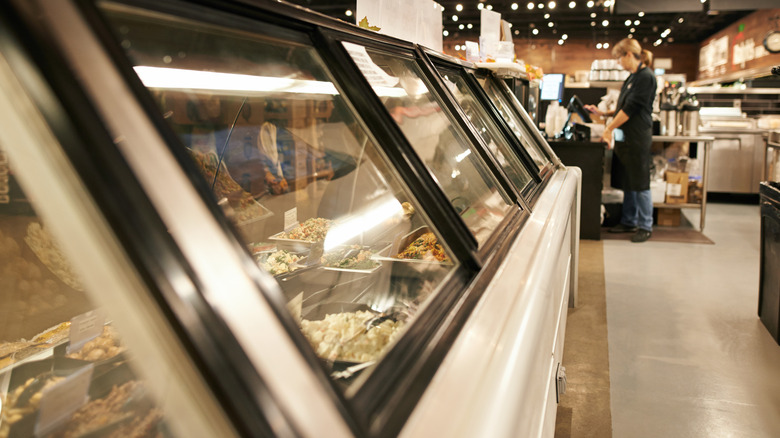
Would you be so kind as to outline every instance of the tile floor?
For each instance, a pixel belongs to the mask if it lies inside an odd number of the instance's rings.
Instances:
[[[704,234],[714,241],[715,245],[654,242],[634,244],[627,241],[603,240],[610,372],[612,430],[614,437],[746,437],[780,437],[780,348],[757,317],[757,305],[760,257],[759,206],[709,203]],[[698,210],[684,210],[690,223],[699,224]]]

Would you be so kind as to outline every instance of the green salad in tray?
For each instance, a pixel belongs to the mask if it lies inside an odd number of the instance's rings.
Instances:
[[[321,259],[321,263],[327,267],[344,269],[367,270],[373,269],[379,266],[379,262],[371,259],[373,252],[363,249],[358,245],[354,245],[344,249],[324,254]]]

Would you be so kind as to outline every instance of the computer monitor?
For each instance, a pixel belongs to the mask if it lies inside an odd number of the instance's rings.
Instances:
[[[577,113],[584,123],[592,123],[592,120],[588,112],[584,107],[582,102],[577,95],[573,95],[569,103],[567,108],[570,113],[575,112]]]
[[[565,74],[559,74],[552,73],[554,74],[544,74],[541,86],[541,100],[546,100],[551,101],[556,100],[561,101],[563,94]]]

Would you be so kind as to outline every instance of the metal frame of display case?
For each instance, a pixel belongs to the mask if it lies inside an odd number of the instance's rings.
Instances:
[[[563,278],[555,278],[555,298],[542,314],[534,315],[537,294],[549,287],[544,276],[533,276],[522,297],[508,296],[526,303],[515,311],[528,312],[535,325],[557,317],[555,329],[543,338],[553,343],[552,365],[561,358],[565,311],[560,308],[570,290],[576,290],[576,213],[569,204],[554,204],[570,197],[575,173],[549,165],[537,177],[551,193],[535,195],[545,216],[532,227],[525,227],[530,214],[518,193],[506,193],[518,203],[482,249],[372,92],[339,42],[352,41],[410,56],[434,84],[436,76],[421,61],[415,45],[366,31],[296,7],[269,1],[118,2],[256,32],[273,27],[277,37],[305,42],[316,48],[383,151],[418,199],[431,209],[429,213],[461,264],[435,298],[355,394],[346,398],[328,377],[285,307],[278,284],[256,266],[182,147],[175,136],[90,0],[26,2],[21,0],[1,6],[5,23],[0,35],[2,54],[14,54],[9,64],[37,104],[74,167],[149,292],[148,300],[166,323],[156,328],[170,334],[203,378],[204,390],[240,435],[287,434],[313,436],[332,424],[334,434],[393,436],[401,432],[453,344],[470,321],[469,317],[497,276],[507,279],[538,266],[545,273],[565,273]],[[131,348],[148,343],[152,327],[142,327],[130,313],[115,317],[120,326],[139,329],[126,337]],[[537,238],[557,248],[554,262],[518,254],[518,242],[532,246]],[[185,187],[187,191],[164,190],[159,198],[149,196],[149,187],[156,182],[153,171],[161,171],[170,187]],[[235,289],[229,296],[220,296],[218,268],[229,267]],[[278,341],[272,355],[253,344],[258,330]],[[477,148],[485,148],[462,119],[455,121]],[[284,389],[295,378],[309,385],[305,394]],[[523,269],[505,269],[508,256]],[[195,242],[185,247],[180,240],[189,232]],[[249,309],[256,311],[249,320],[230,318],[235,313],[247,317]],[[493,289],[489,303],[500,303],[502,296]],[[528,342],[524,349],[538,353],[537,342]],[[487,159],[499,182],[503,172]],[[196,230],[186,214],[192,214],[202,229]],[[458,115],[451,101],[442,100],[442,104]],[[143,156],[160,158],[138,166]],[[54,206],[46,206],[44,214],[55,215]],[[106,290],[106,301],[120,292]],[[550,419],[548,396],[544,418]],[[551,221],[552,214],[569,219]]]
[[[525,149],[517,140],[517,138],[508,125],[505,120],[494,106],[482,87],[477,83],[473,75],[476,70],[475,66],[470,63],[425,49],[423,53],[430,58],[434,65],[439,64],[446,68],[451,68],[463,72],[469,86],[478,97],[480,101],[493,117],[507,142],[520,158],[528,169],[536,169],[536,166],[528,153]],[[533,205],[540,192],[544,189],[544,184],[549,178],[549,172],[532,172],[535,184],[521,189],[521,193],[529,205]],[[543,179],[543,174],[548,179]]]

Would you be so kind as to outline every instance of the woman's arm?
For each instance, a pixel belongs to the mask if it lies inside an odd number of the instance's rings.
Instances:
[[[601,139],[609,145],[612,145],[613,130],[617,128],[624,124],[630,117],[621,109],[609,124],[605,128],[604,132]]]

